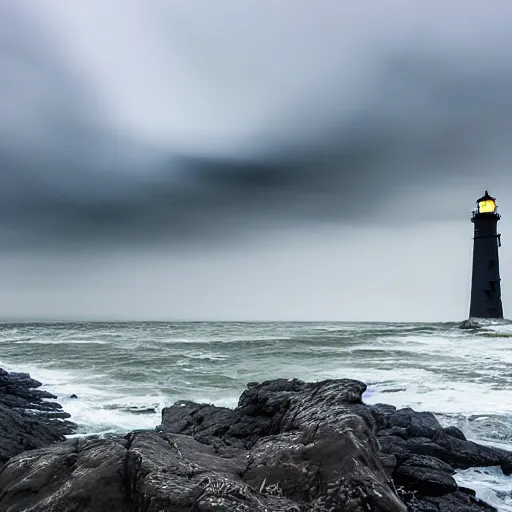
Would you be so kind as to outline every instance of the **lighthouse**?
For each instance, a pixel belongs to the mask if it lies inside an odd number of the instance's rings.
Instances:
[[[474,225],[474,233],[472,279],[471,288],[470,318],[503,318],[503,313],[501,293],[498,249],[501,245],[501,236],[497,231],[497,226],[500,216],[497,211],[496,199],[491,197],[486,190],[484,196],[477,200],[477,204],[471,219]]]

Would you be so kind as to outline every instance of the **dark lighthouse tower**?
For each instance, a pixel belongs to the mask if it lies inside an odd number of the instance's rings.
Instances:
[[[497,212],[496,199],[490,196],[486,190],[484,196],[477,200],[477,206],[473,213],[471,220],[474,224],[474,240],[470,314],[470,318],[503,318],[503,311],[501,297],[498,248],[501,244],[501,236],[497,231],[497,226],[500,216]]]

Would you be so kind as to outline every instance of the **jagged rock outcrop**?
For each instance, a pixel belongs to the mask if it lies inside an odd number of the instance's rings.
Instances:
[[[409,408],[398,410],[392,406],[379,404],[369,407],[375,417],[377,428],[376,434],[381,452],[386,455],[386,466],[396,485],[399,489],[399,495],[407,505],[408,510],[416,512],[456,512],[491,511],[495,509],[475,498],[475,493],[468,489],[459,488],[452,476],[456,469],[486,466],[500,466],[506,475],[512,474],[512,453],[502,450],[483,446],[467,440],[462,432],[455,427],[443,428],[431,412],[417,412]]]
[[[405,512],[406,508],[396,495],[392,482],[379,460],[377,442],[373,434],[374,420],[370,410],[360,402],[366,386],[360,382],[345,380],[308,384],[295,380],[279,380],[249,386],[241,397],[239,407],[233,410],[180,402],[165,410],[161,427],[155,432],[137,432],[124,437],[67,441],[12,458],[0,474],[0,489],[6,489],[0,499],[0,509],[11,512],[20,511],[30,506],[32,511],[87,511],[120,510],[154,512],[165,510],[174,511],[314,511],[343,510],[349,512]]]
[[[404,510],[393,490],[393,485],[378,456],[378,446],[373,433],[375,422],[369,409],[361,403],[361,397],[367,386],[358,381],[342,380],[313,383],[282,379],[256,384],[251,382],[240,398],[238,407],[234,410],[204,406],[187,402],[180,402],[162,412],[161,431],[191,435],[202,442],[222,449],[226,446],[249,449],[248,466],[244,479],[256,489],[262,485],[275,486],[285,495],[302,503],[307,503],[319,510],[341,509],[352,510],[389,510]]]
[[[0,467],[11,457],[23,451],[38,448],[64,439],[64,435],[73,433],[75,424],[66,420],[70,415],[64,412],[58,403],[47,401],[58,398],[48,392],[37,389],[42,385],[25,373],[10,373],[0,368]]]
[[[360,401],[366,385],[355,380],[332,380],[314,383],[280,379],[247,386],[235,410],[181,400],[163,411],[161,425],[154,431],[140,431],[125,435],[72,439],[12,457],[0,472],[0,510],[7,512],[100,512],[113,510],[131,512],[293,512],[406,512],[490,512],[496,509],[476,499],[472,491],[458,487],[453,477],[455,468],[494,463],[510,472],[512,454],[480,446],[465,440],[463,433],[453,428],[443,429],[432,414],[380,405],[368,406]]]

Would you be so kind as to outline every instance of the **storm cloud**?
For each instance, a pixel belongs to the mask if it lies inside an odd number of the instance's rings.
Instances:
[[[0,3],[0,259],[5,281],[0,293],[0,316],[12,318],[195,318],[380,319],[457,318],[465,313],[471,237],[468,215],[474,201],[487,187],[504,208],[511,203],[512,63],[511,3],[507,1],[485,2],[392,0],[370,5],[327,0],[313,4],[300,0],[181,2],[122,0],[99,1],[20,0]]]
[[[489,183],[505,179],[512,149],[507,137],[512,127],[512,61],[507,57],[512,37],[503,21],[512,14],[512,6],[502,1],[490,13],[456,2],[418,5],[415,12],[403,2],[394,2],[394,9],[374,6],[372,10],[332,1],[314,7],[296,1],[280,8],[268,3],[248,3],[242,8],[228,2],[217,4],[215,12],[205,4],[193,8],[156,2],[150,7],[140,2],[74,3],[39,2],[37,7],[27,2],[2,3],[0,54],[2,77],[0,92],[2,246],[101,243],[143,240],[206,238],[218,228],[315,221],[374,222],[375,212],[393,202],[393,196],[407,193],[411,220],[453,215],[453,203],[426,210],[414,207],[415,194],[472,181],[484,172]]]

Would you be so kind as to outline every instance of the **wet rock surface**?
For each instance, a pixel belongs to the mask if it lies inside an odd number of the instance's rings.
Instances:
[[[64,440],[64,435],[73,433],[75,425],[66,419],[71,415],[64,412],[59,404],[48,400],[55,400],[55,396],[46,391],[40,390],[41,383],[33,379],[27,373],[9,373],[0,367],[0,467],[11,457],[23,451],[41,447],[53,442]]]
[[[415,411],[409,408],[398,410],[391,406],[383,404],[369,406],[375,418],[377,425],[376,435],[379,442],[381,452],[391,458],[388,468],[402,500],[410,511],[419,512],[462,512],[491,511],[496,509],[475,498],[475,493],[469,489],[459,488],[452,476],[456,469],[485,466],[500,466],[505,474],[511,475],[512,453],[502,450],[483,446],[467,440],[462,432],[454,427],[443,428],[432,413]]]
[[[385,405],[367,406],[361,400],[366,385],[355,380],[332,380],[309,384],[296,380],[275,380],[247,386],[235,410],[181,400],[162,411],[162,424],[153,431],[141,431],[128,434],[74,439],[25,452],[11,458],[0,472],[0,510],[8,512],[69,511],[91,512],[116,511],[139,512],[184,511],[207,512],[282,512],[286,511],[331,512],[431,512],[489,512],[496,509],[476,499],[470,490],[458,487],[453,477],[456,468],[497,464],[510,473],[512,454],[466,441],[461,431],[441,428],[434,415]]]

